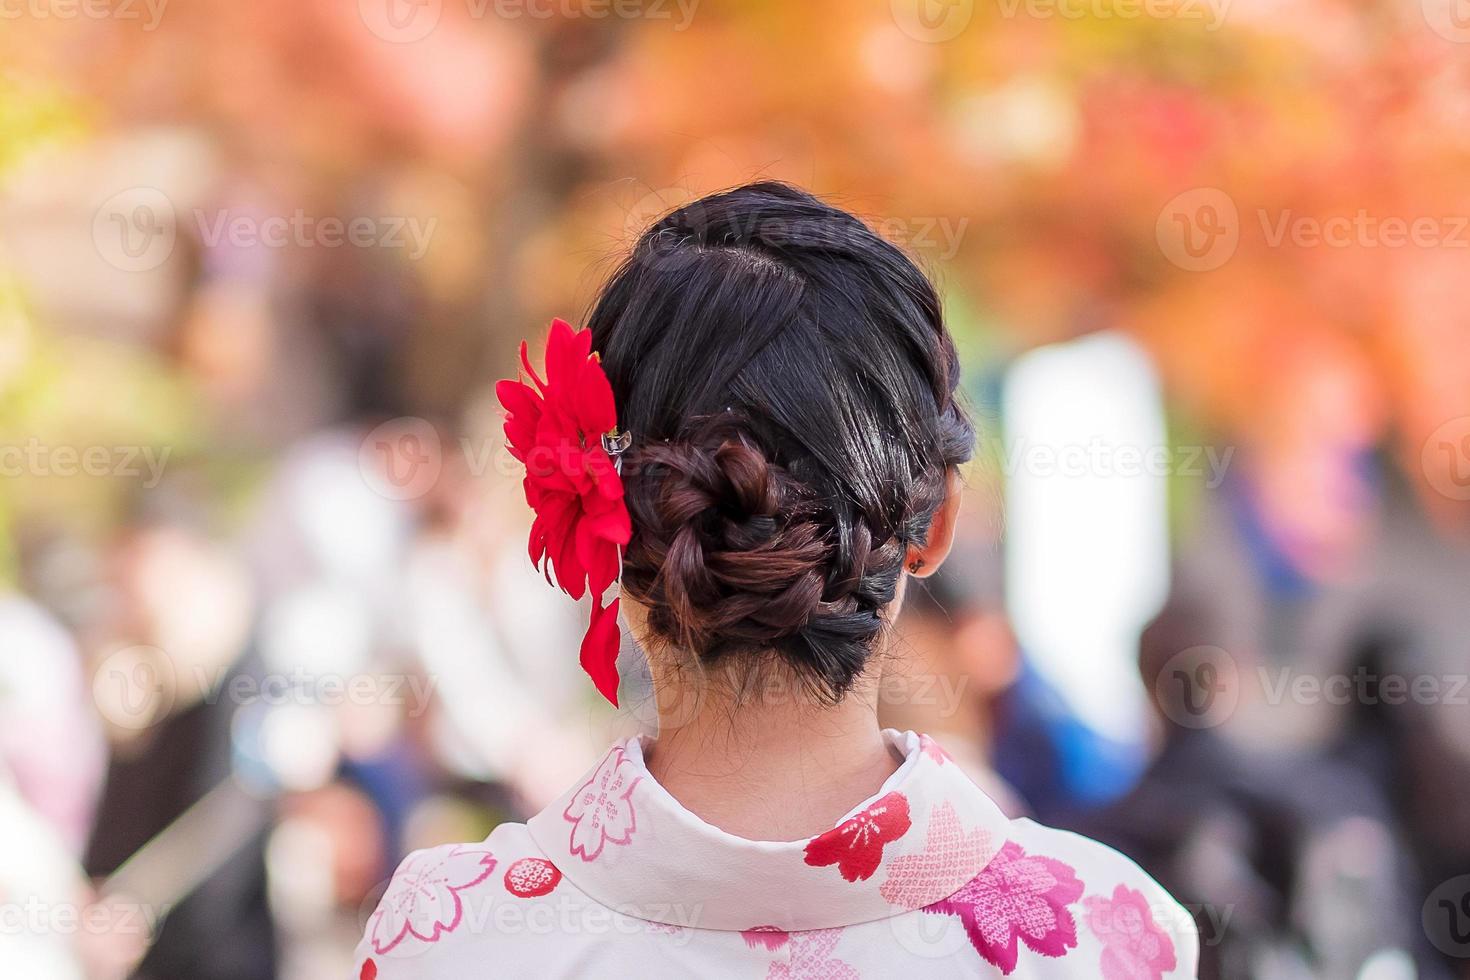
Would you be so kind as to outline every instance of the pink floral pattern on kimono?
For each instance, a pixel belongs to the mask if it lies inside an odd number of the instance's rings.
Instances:
[[[740,934],[748,946],[753,949],[763,947],[769,950],[777,950],[789,940],[789,934],[785,931],[770,925],[763,925],[741,930]]]
[[[1017,843],[1009,841],[981,872],[952,895],[925,908],[928,913],[958,915],[971,942],[982,957],[1008,975],[1015,969],[1018,958],[1018,941],[1042,956],[1059,957],[1077,945],[1076,922],[1067,906],[1077,902],[1085,888],[1071,867],[1058,860],[1036,855],[1027,855]]]
[[[953,762],[953,758],[937,741],[927,734],[919,735],[921,751],[938,765],[942,765]]]
[[[367,927],[373,950],[385,955],[409,937],[425,943],[437,943],[442,935],[452,932],[459,926],[463,916],[463,906],[460,893],[489,879],[497,861],[489,851],[481,847],[462,845],[416,852],[408,857],[394,876]]]
[[[634,764],[626,759],[625,749],[618,745],[607,754],[590,780],[577,791],[564,811],[564,818],[572,824],[569,851],[587,861],[593,861],[602,853],[605,843],[627,845],[636,829],[636,817],[631,797],[640,777]]]
[[[1083,901],[1088,928],[1104,946],[1101,956],[1101,974],[1104,980],[1159,980],[1177,965],[1172,939],[1155,921],[1144,894],[1119,883],[1115,888],[1111,899],[1092,895]]]
[[[986,854],[992,846],[990,833],[978,827],[966,833],[952,803],[945,801],[932,809],[923,850],[891,859],[888,865],[889,874],[879,890],[882,897],[891,904],[910,909],[917,909],[945,898],[960,888],[971,878],[974,868],[983,864]]]
[[[767,974],[767,980],[861,980],[859,972],[848,963],[831,956],[843,932],[842,927],[789,933],[789,951],[787,957],[771,964]]]

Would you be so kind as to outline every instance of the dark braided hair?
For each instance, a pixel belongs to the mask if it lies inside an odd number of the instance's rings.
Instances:
[[[932,283],[903,253],[851,215],[787,184],[761,182],[704,198],[666,215],[645,232],[598,299],[589,322],[617,401],[620,424],[634,439],[622,462],[634,534],[624,554],[623,583],[630,596],[648,607],[650,632],[710,665],[736,657],[778,657],[825,700],[839,700],[864,669],[898,588],[907,545],[925,542],[931,520],[945,496],[948,470],[971,457],[974,430],[954,395],[958,377],[956,354]]]

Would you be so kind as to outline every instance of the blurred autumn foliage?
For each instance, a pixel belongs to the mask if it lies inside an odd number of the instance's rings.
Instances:
[[[204,296],[213,278],[261,280],[279,330],[291,329],[278,300],[328,291],[381,307],[384,281],[411,331],[401,341],[410,408],[460,414],[509,366],[513,340],[554,314],[578,316],[619,248],[652,214],[713,189],[761,176],[792,180],[875,217],[940,276],[968,357],[982,362],[1109,325],[1136,333],[1156,355],[1175,411],[1222,439],[1255,447],[1266,461],[1318,440],[1388,446],[1439,518],[1460,504],[1432,491],[1439,455],[1421,450],[1445,424],[1470,412],[1470,187],[1463,179],[1470,142],[1470,58],[1424,5],[1368,0],[1117,3],[963,3],[964,28],[946,40],[916,34],[901,2],[713,0],[632,4],[633,17],[609,15],[607,5],[436,2],[424,36],[386,36],[373,0],[180,1],[159,8],[111,3],[112,16],[12,16],[0,37],[0,166],[4,166],[4,264],[16,277],[7,309],[43,333],[86,334],[149,349],[186,380],[238,392],[212,404],[242,406],[255,384],[227,378],[251,352],[216,323],[249,317]],[[293,249],[247,276],[213,267],[197,240],[150,273],[119,277],[100,266],[86,238],[102,194],[137,185],[162,188],[181,209],[202,201],[259,213],[417,216],[434,227],[421,259],[401,251],[349,262],[330,250]],[[1181,235],[1218,233],[1222,220],[1235,241],[1199,266]],[[23,360],[3,358],[0,379],[12,426]],[[1212,211],[1189,213],[1190,195],[1205,193]],[[91,208],[65,212],[83,186]],[[42,230],[70,223],[72,238]]]

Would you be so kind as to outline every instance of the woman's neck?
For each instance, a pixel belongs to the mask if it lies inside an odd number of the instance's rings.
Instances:
[[[901,762],[887,745],[878,726],[873,700],[855,691],[834,707],[795,703],[791,697],[749,699],[737,705],[704,703],[689,717],[660,709],[660,735],[648,748],[646,760],[650,772],[675,799],[706,822],[739,837],[756,840],[799,840],[826,831],[856,804],[876,793]]]

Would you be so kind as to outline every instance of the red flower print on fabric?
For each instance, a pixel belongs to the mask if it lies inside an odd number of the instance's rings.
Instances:
[[[990,834],[982,827],[966,832],[952,804],[946,801],[932,809],[923,849],[913,854],[899,856],[890,860],[888,878],[879,889],[882,897],[891,904],[910,909],[920,908],[951,895],[968,881],[976,868],[983,864],[992,846]]]
[[[1015,969],[1018,957],[1018,941],[1039,955],[1058,958],[1077,945],[1076,922],[1067,906],[1077,902],[1085,888],[1071,867],[1056,859],[1027,854],[1016,842],[1008,842],[980,873],[947,898],[925,907],[925,912],[959,916],[972,944],[982,957],[1008,975]]]
[[[359,980],[376,980],[378,973],[378,969],[374,960],[368,958],[362,965],[359,975]]]
[[[881,864],[883,846],[900,838],[911,826],[908,800],[899,792],[890,792],[865,809],[836,827],[809,841],[805,849],[805,863],[814,866],[826,866],[836,864],[843,878],[850,882],[868,879]]]
[[[560,871],[551,861],[541,858],[529,857],[516,860],[505,873],[504,882],[506,889],[512,894],[522,898],[540,897],[550,893],[560,881],[562,876]]]
[[[641,778],[622,747],[618,745],[607,754],[590,780],[578,790],[564,812],[564,819],[573,824],[570,834],[569,851],[587,861],[595,860],[602,852],[605,843],[627,845],[636,829],[636,818],[631,798],[634,789]]]
[[[1091,896],[1084,900],[1085,920],[1090,931],[1103,945],[1100,967],[1103,980],[1159,980],[1177,965],[1172,939],[1154,920],[1149,906],[1142,893],[1120,884],[1115,889],[1111,899],[1100,896]]]
[[[742,930],[740,934],[751,949],[762,947],[773,951],[778,949],[788,941],[789,933],[774,926],[764,925]]]
[[[928,735],[920,735],[921,751],[930,758],[938,765],[943,765],[947,763],[953,763],[953,757],[938,742]]]
[[[766,980],[861,980],[858,971],[849,964],[831,956],[843,932],[842,928],[834,928],[789,933],[789,949],[786,959],[770,964]]]
[[[366,929],[374,952],[385,955],[410,937],[425,943],[434,943],[458,927],[464,914],[460,893],[485,881],[496,867],[496,860],[490,852],[480,847],[456,846],[416,852],[408,858],[395,874]]]

